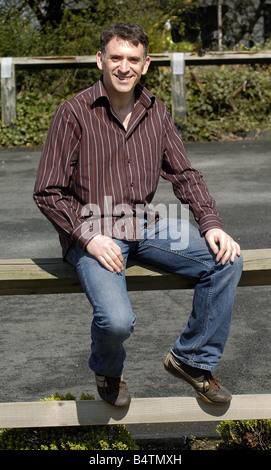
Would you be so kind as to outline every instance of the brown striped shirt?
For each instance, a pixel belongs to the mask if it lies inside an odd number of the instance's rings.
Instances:
[[[136,233],[132,236],[125,231],[124,216],[130,215],[135,216],[137,207],[144,209],[151,203],[161,176],[172,183],[174,193],[183,204],[188,204],[203,234],[211,228],[222,228],[222,223],[217,212],[214,200],[210,195],[201,174],[191,166],[178,132],[165,105],[141,85],[137,85],[135,105],[126,131],[111,107],[101,78],[91,87],[62,103],[55,113],[42,154],[34,190],[34,199],[39,208],[51,222],[59,233],[64,256],[73,242],[79,243],[83,250],[96,233],[109,234],[109,228],[116,227],[112,233],[118,238],[137,239]]]

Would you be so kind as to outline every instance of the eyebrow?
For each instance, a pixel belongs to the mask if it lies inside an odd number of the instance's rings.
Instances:
[[[107,57],[109,57],[109,59],[120,59],[123,57],[120,55],[115,54],[111,54]],[[129,56],[128,58],[129,60],[138,61],[138,62],[141,61],[141,57],[139,56]]]

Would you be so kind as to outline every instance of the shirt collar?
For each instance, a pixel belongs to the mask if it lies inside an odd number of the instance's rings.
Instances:
[[[145,108],[150,108],[155,100],[155,96],[141,84],[137,84],[135,91],[136,91],[136,101],[138,101],[142,103]],[[109,102],[108,96],[103,84],[103,83],[102,75],[98,81],[94,84],[92,88],[91,105],[93,107],[94,103],[101,99],[105,99]]]

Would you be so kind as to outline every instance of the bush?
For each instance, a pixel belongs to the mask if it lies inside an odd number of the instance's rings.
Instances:
[[[271,107],[271,81],[270,66],[262,65],[230,65],[226,66],[209,66],[194,68],[187,71],[187,120],[185,128],[185,136],[187,140],[220,140],[228,136],[242,138],[271,129],[271,121],[270,117]]]
[[[65,427],[43,428],[9,429],[0,430],[0,450],[35,450],[96,450],[135,450],[138,448],[124,425],[108,425],[106,426],[81,426]],[[75,400],[74,396],[70,394],[64,396],[56,394],[45,400]],[[93,395],[82,395],[80,399],[93,399]]]
[[[271,419],[266,419],[264,420],[250,420],[228,421],[221,422],[217,427],[217,431],[224,443],[221,447],[239,450],[271,450]]]

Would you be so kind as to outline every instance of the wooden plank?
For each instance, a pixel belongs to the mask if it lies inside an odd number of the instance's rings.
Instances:
[[[14,79],[1,79],[1,85],[2,107],[2,119],[5,124],[9,124],[16,119],[16,87],[14,86],[16,79],[16,69],[25,70],[57,69],[78,68],[91,68],[96,67],[96,56],[91,55],[88,56],[40,57],[19,57],[13,58],[13,71]],[[233,51],[223,52],[218,51],[214,52],[209,52],[201,57],[194,53],[184,53],[184,63],[191,66],[198,65],[245,64],[261,63],[266,64],[271,63],[271,51],[247,51],[243,52]],[[151,60],[151,67],[156,66],[169,66],[171,63],[171,54],[150,54]],[[184,76],[180,76],[176,83],[176,77],[173,78],[174,102],[175,106],[183,108],[184,104],[183,92],[181,92],[182,98],[178,101],[176,93],[176,89],[179,83],[180,90],[184,90],[185,85]],[[6,58],[0,58],[0,66],[2,71],[2,61]]]
[[[244,266],[242,276],[240,281],[239,286],[250,286],[271,285],[271,248],[266,248],[265,249],[251,250],[243,250]]]
[[[184,53],[184,58],[187,65],[210,65],[215,64],[219,65],[228,63],[232,64],[247,63],[271,63],[271,51],[228,51],[224,52],[216,51],[211,51],[201,56],[196,53],[190,52]],[[84,55],[80,56],[59,56],[37,57],[16,57],[12,59],[17,69],[37,68],[39,69],[46,68],[48,69],[53,68],[92,67],[96,67],[96,55]],[[151,62],[155,65],[161,65],[168,66],[171,62],[171,53],[157,53],[155,54],[150,54]]]
[[[82,292],[82,288],[77,276],[75,268],[68,263],[64,262],[60,257],[55,259],[42,259],[0,260],[0,295],[19,295]],[[136,263],[130,262],[126,270],[127,286],[128,290],[160,290],[165,288],[165,283],[170,285],[170,288],[192,288],[193,282],[180,276],[164,272],[156,268]]]
[[[0,295],[19,295],[42,294],[67,293],[83,292],[77,276],[75,268],[60,258],[49,258],[47,259],[4,259],[0,260]],[[194,288],[194,281],[181,276],[172,274],[150,265],[130,261],[127,266],[126,273],[127,286],[128,290],[162,290],[187,289]],[[244,267],[239,286],[271,285],[271,249],[264,249],[262,250],[247,250],[243,251],[244,263]]]
[[[200,398],[188,397],[134,398],[129,407],[120,408],[114,407],[100,400],[64,401],[58,401],[7,403],[0,403],[0,428],[50,427],[67,426],[121,424],[168,423],[187,422],[258,419],[271,419],[271,394],[261,395],[234,395],[229,405],[213,405],[203,402]]]
[[[229,51],[224,52],[216,51],[206,53],[202,56],[196,56],[192,53],[185,53],[185,62],[189,65],[211,65],[234,64],[243,64],[266,63],[271,63],[271,51]]]

